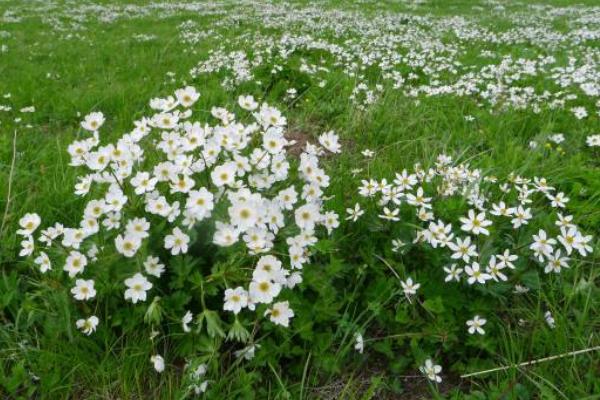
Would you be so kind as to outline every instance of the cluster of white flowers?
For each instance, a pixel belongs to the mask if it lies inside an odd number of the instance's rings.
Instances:
[[[570,257],[575,254],[584,257],[592,252],[592,236],[584,233],[573,222],[573,216],[565,214],[566,205],[570,199],[563,193],[550,186],[546,179],[538,177],[528,179],[512,173],[504,183],[493,176],[483,176],[479,169],[471,169],[465,164],[453,165],[451,157],[440,154],[433,168],[425,169],[419,164],[415,165],[413,172],[401,171],[391,180],[364,179],[358,189],[359,196],[376,200],[378,219],[406,227],[408,236],[414,234],[413,245],[426,244],[445,253],[449,264],[443,266],[447,283],[464,281],[469,286],[509,281],[510,271],[527,269],[529,263],[539,263],[546,274],[558,273],[569,266]],[[451,197],[462,198],[469,208],[464,216],[459,216],[454,223],[436,217],[434,210]],[[551,213],[555,219],[554,234],[537,226],[536,215]],[[408,300],[417,293],[420,284],[414,281],[413,275],[400,283]],[[468,324],[470,333],[484,334],[485,319],[475,316]],[[357,221],[365,212],[358,203],[347,210],[348,220]],[[395,238],[391,242],[392,251],[399,252],[411,245]],[[524,244],[516,237],[512,245],[504,239],[508,235],[529,238]],[[515,292],[520,293],[522,286],[515,283]],[[422,225],[414,232],[414,221]]]
[[[150,105],[156,114],[135,121],[135,128],[118,139],[116,143],[101,145],[99,131],[106,119],[100,111],[88,114],[80,125],[89,135],[69,145],[70,165],[88,169],[75,186],[75,195],[88,198],[79,226],[67,227],[58,223],[41,231],[36,244],[33,236],[42,221],[36,213],[22,216],[18,234],[24,237],[20,256],[32,256],[42,273],[51,270],[53,263],[60,263],[76,284],[71,291],[76,300],[87,301],[96,297],[95,279],[82,279],[95,276],[91,266],[101,256],[111,257],[108,244],[112,242],[116,252],[126,260],[133,259],[137,266],[132,274],[124,280],[124,298],[134,303],[147,301],[149,292],[167,268],[144,243],[163,234],[164,248],[174,256],[187,253],[192,245],[193,232],[201,221],[214,221],[215,231],[212,240],[215,246],[228,247],[241,243],[255,262],[252,272],[241,286],[225,289],[223,309],[237,314],[245,307],[253,311],[258,303],[273,304],[265,313],[273,323],[287,327],[294,314],[287,301],[272,303],[285,288],[292,288],[302,281],[302,268],[309,261],[310,249],[317,241],[317,231],[321,225],[329,233],[339,225],[337,213],[323,210],[323,195],[329,184],[330,178],[319,165],[319,156],[326,151],[340,153],[338,137],[332,132],[326,132],[317,139],[322,146],[307,144],[297,162],[287,156],[286,147],[292,144],[284,135],[286,120],[279,110],[266,104],[259,104],[250,96],[241,96],[238,103],[251,123],[241,123],[234,113],[224,108],[213,107],[210,114],[218,123],[214,125],[192,120],[192,106],[201,96],[192,86],[176,90],[173,97],[151,99]],[[85,333],[91,333],[99,323],[94,316],[76,323]],[[183,319],[184,330],[189,331],[192,314],[188,312]],[[279,242],[276,256],[270,254]],[[160,227],[166,234],[151,227]]]

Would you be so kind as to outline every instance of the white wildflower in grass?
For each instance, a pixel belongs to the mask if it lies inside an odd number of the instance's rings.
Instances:
[[[563,268],[569,268],[569,258],[561,255],[561,251],[560,249],[551,254],[547,254],[546,257],[544,271],[546,273],[555,273],[560,274]]]
[[[72,278],[78,274],[82,273],[87,265],[87,257],[79,252],[77,251],[71,251],[67,257],[65,262],[64,271],[68,272],[70,278]]]
[[[546,311],[544,315],[544,318],[547,325],[552,329],[556,328],[556,324],[552,314],[550,311]]]
[[[432,382],[441,383],[442,381],[440,374],[442,370],[442,367],[433,363],[432,359],[427,359],[423,365],[419,367],[420,372]]]
[[[268,315],[271,321],[276,324],[281,326],[288,327],[290,319],[295,316],[293,310],[289,306],[288,300],[283,302],[278,302],[273,304],[273,306],[265,311],[265,316]]]
[[[408,277],[405,281],[401,281],[401,285],[404,293],[407,298],[413,295],[416,295],[417,291],[420,287],[421,286],[419,283],[413,282],[412,278]]]
[[[190,107],[199,99],[200,95],[194,87],[189,86],[179,89],[175,91],[175,96],[179,104],[186,108]]]
[[[255,357],[256,351],[256,350],[261,348],[260,344],[252,344],[250,345],[245,347],[241,349],[234,352],[235,357],[238,358],[243,358],[247,360],[251,360]]]
[[[553,247],[557,243],[555,239],[551,238],[548,238],[546,232],[540,229],[537,234],[533,234],[533,242],[530,246],[530,248],[539,261],[542,261],[550,255],[552,254],[554,248]]]
[[[133,277],[126,279],[124,283],[128,288],[125,292],[124,296],[126,300],[131,300],[131,302],[135,304],[139,301],[145,301],[147,297],[147,291],[151,289],[153,285],[140,273],[136,273]]]
[[[21,257],[26,257],[32,255],[35,249],[35,245],[34,240],[32,236],[27,236],[25,239],[20,242],[21,248],[19,255]]]
[[[580,107],[582,106],[578,107],[575,107],[571,108],[571,110],[576,119],[581,119],[586,118],[588,115],[588,113],[585,107]]]
[[[472,320],[467,320],[466,324],[468,328],[468,332],[469,334],[473,334],[477,333],[481,335],[485,335],[485,331],[482,327],[487,323],[486,319],[482,318],[478,315],[475,315]]]
[[[148,275],[152,275],[158,278],[164,273],[165,269],[165,265],[161,263],[158,257],[148,256],[143,264],[145,270]]]
[[[34,231],[38,228],[41,222],[41,219],[39,215],[34,213],[28,213],[23,216],[19,221],[19,225],[22,229],[17,230],[17,234],[24,236],[28,236],[32,235]]]
[[[223,309],[226,311],[230,311],[237,315],[243,308],[248,307],[248,294],[246,290],[242,287],[238,287],[234,289],[226,289],[224,295],[224,302]]]
[[[368,158],[372,158],[375,154],[375,152],[369,149],[366,149],[361,152],[361,153],[364,157]]]
[[[105,120],[104,116],[102,112],[93,112],[87,115],[86,115],[84,119],[81,123],[81,127],[89,131],[93,132],[98,131],[103,124],[104,124]]]
[[[383,213],[379,215],[380,218],[385,220],[392,221],[399,221],[400,219],[398,216],[400,211],[401,210],[397,208],[392,210],[386,207],[383,208]]]
[[[321,145],[328,151],[332,153],[341,153],[341,145],[339,142],[339,137],[333,131],[329,131],[319,136],[318,140]]]
[[[594,134],[596,135],[591,135],[586,138],[586,142],[587,146],[592,147],[600,147],[600,134]]]
[[[239,106],[244,109],[249,111],[253,111],[254,110],[258,107],[258,103],[255,100],[252,95],[248,95],[244,96],[239,96],[238,101]]]
[[[193,314],[188,310],[184,316],[183,316],[181,321],[182,325],[182,328],[184,332],[188,333],[192,330],[191,329],[189,325],[192,321],[193,317]]]
[[[165,365],[163,357],[160,355],[152,355],[150,359],[151,363],[152,363],[154,368],[158,373],[162,373],[165,369]]]
[[[171,250],[171,255],[183,254],[187,253],[190,240],[189,236],[182,231],[179,227],[175,227],[170,235],[165,236],[164,243],[165,249]]]
[[[359,203],[356,203],[354,207],[352,208],[347,208],[346,211],[348,215],[345,220],[350,220],[354,222],[355,222],[364,214],[364,210],[362,210]]]
[[[489,235],[489,230],[485,228],[492,225],[492,221],[487,220],[484,212],[477,213],[473,210],[468,210],[468,217],[461,217],[460,220],[463,224],[461,227],[462,230],[472,233],[476,235],[482,234],[485,235]]]
[[[40,250],[39,256],[34,259],[34,263],[38,265],[40,270],[40,272],[45,273],[53,268],[49,257],[45,252],[41,251]]]
[[[493,278],[490,274],[483,272],[478,262],[474,262],[470,265],[466,265],[464,271],[468,276],[467,280],[470,285],[477,283],[481,284],[485,284],[489,280]]]
[[[99,319],[95,316],[91,316],[91,317],[84,319],[80,319],[76,321],[76,327],[81,330],[84,334],[88,335],[88,336],[95,332],[99,323]]]
[[[92,280],[77,279],[75,283],[76,286],[71,289],[71,292],[76,300],[88,300],[96,296],[96,291],[94,287],[94,281]]]
[[[471,238],[467,236],[466,238],[462,239],[457,237],[455,242],[449,242],[448,247],[453,253],[451,256],[452,259],[462,259],[466,263],[470,262],[471,257],[477,257],[478,255],[475,244],[471,244]]]
[[[362,354],[364,350],[364,342],[362,334],[357,332],[354,336],[355,339],[354,348],[358,353]]]
[[[403,247],[407,244],[402,241],[403,240],[397,239],[393,239],[392,242],[392,251],[396,253],[400,251],[402,247]]]
[[[463,271],[463,269],[462,268],[458,268],[456,264],[451,264],[451,265],[443,267],[444,271],[447,275],[446,274],[445,282],[447,282],[456,281],[456,282],[460,281],[460,277]]]
[[[274,282],[266,276],[263,276],[256,279],[253,279],[249,286],[249,295],[251,299],[255,302],[260,303],[271,303],[276,296],[280,293],[281,289],[281,284]]]

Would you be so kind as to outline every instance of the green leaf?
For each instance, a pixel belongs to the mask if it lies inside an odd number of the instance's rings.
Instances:
[[[250,336],[249,331],[242,325],[240,321],[236,318],[235,322],[230,329],[227,335],[227,340],[235,340],[246,344]]]
[[[200,314],[198,316],[198,321],[200,331],[205,320],[206,322],[206,329],[209,336],[212,337],[218,336],[223,338],[226,336],[221,326],[222,322],[217,312],[209,310],[205,310]]]
[[[423,307],[427,310],[435,314],[442,314],[445,310],[445,309],[442,298],[438,295],[437,297],[429,299],[423,302]]]

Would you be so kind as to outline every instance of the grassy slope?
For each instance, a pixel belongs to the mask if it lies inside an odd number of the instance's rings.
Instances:
[[[11,102],[17,108],[34,104],[37,112],[24,118],[34,124],[32,129],[18,128],[12,195],[5,232],[1,232],[0,250],[2,306],[18,317],[15,324],[0,328],[0,358],[12,356],[10,380],[20,378],[20,362],[36,366],[44,392],[61,398],[66,395],[134,398],[137,394],[160,393],[163,398],[170,398],[178,376],[165,374],[158,380],[148,369],[149,346],[146,338],[108,336],[102,345],[92,343],[74,332],[67,296],[51,289],[52,282],[38,280],[39,276],[17,260],[14,230],[19,216],[34,209],[48,220],[76,221],[83,202],[70,196],[76,174],[67,167],[66,146],[77,136],[78,114],[101,109],[108,118],[105,138],[116,137],[129,129],[131,121],[145,110],[148,98],[170,91],[175,85],[165,82],[168,70],[184,78],[200,56],[184,53],[186,47],[178,41],[176,25],[192,16],[182,15],[173,19],[121,21],[110,25],[90,25],[84,33],[87,41],[50,41],[42,25],[36,20],[1,27],[13,34],[8,52],[0,56],[0,94],[12,92]],[[413,162],[433,159],[440,151],[461,152],[500,176],[514,170],[527,176],[542,175],[567,192],[577,205],[579,214],[588,214],[587,230],[600,225],[598,163],[576,149],[568,149],[564,157],[552,152],[531,153],[526,144],[538,135],[550,132],[568,132],[574,143],[582,143],[586,135],[599,128],[585,121],[576,121],[564,112],[508,112],[497,116],[480,109],[470,99],[424,99],[418,106],[390,91],[367,115],[356,115],[346,98],[351,86],[339,75],[339,97],[309,90],[302,105],[287,111],[292,128],[313,135],[332,127],[348,140],[350,148],[333,167],[334,189],[340,202],[351,203],[351,190],[345,185],[350,167],[363,162],[358,151],[364,148],[380,150],[371,168],[375,176],[384,176]],[[540,319],[544,297],[567,297],[553,312],[559,328],[554,331],[504,327],[505,346],[498,351],[496,363],[516,362],[597,344],[600,326],[597,254],[593,264],[577,266],[570,274],[549,281],[536,298],[514,305],[515,318]],[[597,354],[559,360],[523,370],[513,370],[462,383],[464,388],[511,396],[519,391],[519,383],[538,386],[543,398],[582,398],[599,390]],[[8,182],[14,125],[4,113],[0,127],[0,181]],[[203,105],[233,102],[234,96],[221,91],[216,78],[193,82],[203,94]],[[362,384],[350,376],[356,365],[342,377],[349,398]],[[127,39],[133,34],[151,32],[159,38],[141,44]],[[5,212],[7,184],[0,185],[0,211]],[[311,367],[308,382],[316,382],[318,371]],[[437,2],[433,12],[447,12],[443,2]],[[198,54],[211,47],[210,40],[197,48]],[[465,122],[464,115],[476,116],[475,122]],[[47,79],[46,73],[59,74],[59,79]],[[289,382],[291,390],[298,390],[299,383]],[[0,3],[0,12],[8,6]]]

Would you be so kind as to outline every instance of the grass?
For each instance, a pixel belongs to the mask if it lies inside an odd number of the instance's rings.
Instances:
[[[232,105],[245,88],[229,94],[220,88],[220,76],[205,75],[192,81],[188,73],[208,50],[246,30],[246,26],[222,28],[220,38],[207,37],[194,47],[180,41],[178,25],[191,18],[202,27],[214,18],[183,11],[161,18],[158,12],[136,19],[119,19],[109,24],[89,19],[78,38],[66,39],[67,32],[49,31],[38,15],[2,25],[0,29],[11,34],[2,40],[10,49],[0,55],[0,94],[12,93],[0,103],[12,104],[15,110],[0,115],[0,215],[5,215],[0,243],[0,394],[7,398],[175,398],[181,395],[181,364],[158,376],[148,363],[154,345],[146,333],[131,331],[122,326],[102,330],[94,340],[77,333],[73,321],[76,311],[63,280],[45,278],[18,256],[19,239],[14,235],[20,215],[35,209],[45,220],[76,224],[85,202],[71,195],[77,172],[68,166],[67,145],[79,136],[79,122],[89,111],[100,110],[108,117],[102,136],[111,141],[130,129],[131,120],[148,112],[148,99],[167,94],[184,82],[195,85],[202,94],[201,111],[208,113],[212,104]],[[314,285],[315,313],[296,316],[294,333],[283,343],[270,343],[277,351],[294,354],[280,363],[274,357],[260,367],[238,368],[234,362],[213,385],[228,398],[253,398],[258,386],[271,398],[437,398],[468,399],[587,399],[600,398],[600,368],[598,351],[465,379],[450,371],[441,393],[419,378],[402,378],[418,374],[401,355],[393,354],[400,347],[419,352],[409,337],[371,342],[373,355],[368,360],[350,353],[354,342],[347,327],[356,323],[383,337],[411,332],[385,330],[386,311],[394,308],[395,285],[369,279],[390,274],[383,265],[353,246],[355,242],[369,244],[368,235],[353,236],[346,227],[335,245],[338,254],[323,263],[338,262],[341,279],[318,271],[307,273],[306,281]],[[570,196],[573,212],[580,217],[582,228],[598,236],[600,223],[600,186],[598,154],[580,147],[566,148],[566,154],[551,150],[531,152],[528,142],[553,132],[568,132],[571,143],[584,143],[586,135],[599,132],[598,117],[577,121],[564,110],[490,112],[468,97],[421,98],[419,104],[389,89],[373,107],[360,114],[348,99],[354,83],[337,70],[329,76],[335,87],[327,92],[310,85],[295,105],[286,110],[290,130],[311,137],[333,128],[344,139],[345,153],[329,163],[335,206],[340,213],[357,199],[350,169],[367,166],[359,151],[369,147],[378,153],[368,166],[370,173],[381,178],[415,162],[429,163],[441,152],[453,153],[500,177],[513,171],[528,176],[544,176]],[[600,278],[597,254],[562,275],[545,279],[536,293],[500,304],[497,340],[477,347],[467,342],[461,361],[452,361],[456,371],[467,366],[485,370],[599,345],[600,328]],[[266,99],[277,104],[286,88],[304,85],[303,78],[292,70],[283,78],[274,81]],[[443,14],[472,13],[470,2],[434,2],[424,13]],[[550,331],[541,321],[549,303],[558,328]],[[13,0],[0,2],[0,13],[24,6]],[[154,40],[139,43],[130,38],[141,33],[156,35]],[[345,287],[340,283],[331,293],[324,282],[353,282],[357,286]],[[16,109],[34,104],[36,113],[19,115]],[[349,276],[347,268],[365,270],[363,279]],[[525,54],[530,50],[524,45],[509,49],[516,54]],[[165,340],[157,346],[177,352],[173,343]],[[330,315],[339,320],[338,326],[327,323]],[[464,115],[474,115],[474,122],[465,121]],[[390,2],[390,10],[404,7]],[[330,7],[344,7],[332,1]]]

